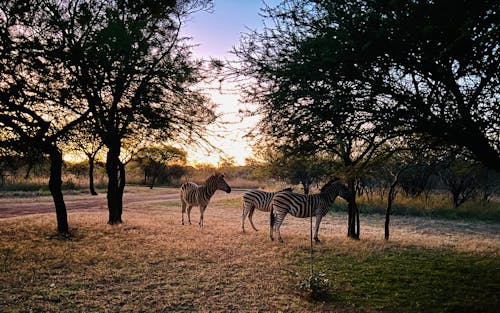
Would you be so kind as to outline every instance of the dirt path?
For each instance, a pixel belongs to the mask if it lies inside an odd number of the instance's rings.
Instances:
[[[39,196],[37,197],[10,197],[0,198],[0,218],[5,218],[23,215],[55,212],[53,200],[51,196]],[[133,207],[139,209],[150,206],[155,203],[166,201],[174,201],[179,200],[178,188],[158,188],[150,189],[146,187],[127,186],[124,195],[124,209]],[[65,203],[68,211],[73,210],[98,210],[107,208],[107,201],[105,192],[96,196],[92,196],[88,194],[68,195],[64,195]],[[239,190],[233,190],[232,194],[227,195],[220,191],[215,192],[214,199],[223,198],[235,198],[240,197],[243,191]]]

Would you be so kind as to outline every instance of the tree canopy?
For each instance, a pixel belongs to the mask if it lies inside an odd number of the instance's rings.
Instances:
[[[473,158],[500,172],[500,165],[499,44],[500,30],[498,13],[500,4],[495,1],[450,0],[436,1],[421,0],[415,1],[286,0],[273,9],[269,7],[263,12],[273,21],[262,31],[251,32],[244,37],[235,52],[239,59],[237,72],[251,78],[251,83],[244,86],[246,100],[260,104],[257,111],[263,116],[260,130],[277,139],[276,143],[294,147],[296,151],[314,151],[331,149],[343,141],[345,132],[369,144],[377,144],[400,136],[408,140],[423,139],[428,146],[435,148],[454,146],[465,147]]]

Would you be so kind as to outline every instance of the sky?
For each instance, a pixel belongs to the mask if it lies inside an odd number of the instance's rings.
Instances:
[[[182,33],[186,36],[192,37],[192,43],[198,45],[193,48],[194,57],[201,58],[235,59],[230,52],[233,46],[237,46],[241,35],[251,29],[258,29],[262,27],[263,18],[259,15],[260,9],[265,4],[260,0],[214,0],[214,8],[212,13],[202,11],[193,14],[185,24]],[[258,118],[248,118],[242,119],[238,111],[247,107],[239,101],[239,95],[229,83],[222,83],[221,91],[206,89],[213,101],[219,105],[218,112],[222,114],[222,120],[229,123],[221,127],[212,127],[211,131],[218,136],[208,136],[208,140],[228,154],[222,157],[232,157],[237,164],[243,165],[245,158],[251,156],[252,150],[244,136],[257,122]],[[197,148],[190,148],[188,152],[188,161],[193,164],[202,163],[211,163],[217,165],[220,161],[221,155],[214,151],[207,151]],[[274,6],[280,0],[265,0],[266,5]]]

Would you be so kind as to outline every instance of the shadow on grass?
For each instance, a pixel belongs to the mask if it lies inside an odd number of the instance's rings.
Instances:
[[[497,312],[500,305],[500,260],[496,254],[470,254],[445,250],[415,248],[389,247],[380,251],[375,251],[362,257],[355,252],[340,252],[324,248],[316,258],[315,269],[322,274],[324,279],[329,281],[327,293],[321,299],[339,307],[356,307],[362,311],[403,312]],[[302,272],[307,272],[308,264],[299,263]]]

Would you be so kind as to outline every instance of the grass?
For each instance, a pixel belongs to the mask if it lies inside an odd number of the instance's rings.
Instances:
[[[413,216],[437,219],[458,220],[469,220],[486,221],[494,223],[500,223],[500,203],[496,201],[491,201],[488,203],[482,203],[479,201],[471,200],[456,208],[452,207],[447,198],[436,196],[427,208],[422,199],[402,198],[397,198],[392,208],[392,215],[405,216]],[[367,214],[385,214],[387,204],[376,201],[368,202],[364,197],[356,200],[360,209],[360,213]],[[345,211],[345,203],[338,201],[332,207],[332,212],[341,212]]]
[[[330,249],[322,249],[317,256],[316,270],[330,280],[327,288],[323,292],[323,299],[342,308],[351,307],[366,312],[495,312],[500,302],[500,260],[491,254],[458,253],[454,251],[443,249],[425,249],[418,247],[402,247],[398,245],[379,247],[366,255],[361,255],[355,251],[334,251]],[[301,264],[302,272],[306,272],[309,264]]]
[[[241,193],[218,193],[220,197],[212,201],[205,213],[205,226],[202,230],[196,225],[180,226],[180,201],[145,201],[138,206],[125,206],[123,225],[106,226],[107,210],[68,211],[72,238],[66,239],[56,236],[54,214],[39,214],[0,219],[0,312],[298,312],[496,312],[500,302],[500,234],[496,225],[472,222],[468,223],[442,222],[418,218],[393,218],[390,242],[383,241],[383,220],[379,217],[361,217],[361,241],[346,239],[346,215],[338,213],[324,218],[319,235],[324,244],[315,246],[315,271],[328,280],[321,301],[310,301],[299,287],[309,273],[309,226],[306,220],[287,217],[281,231],[285,245],[268,240],[268,214],[256,211],[253,221],[260,231],[247,230],[246,234],[241,233]],[[161,189],[145,190],[145,195],[169,192]],[[192,218],[197,222],[198,210],[193,209]],[[140,187],[131,192],[140,194]]]

